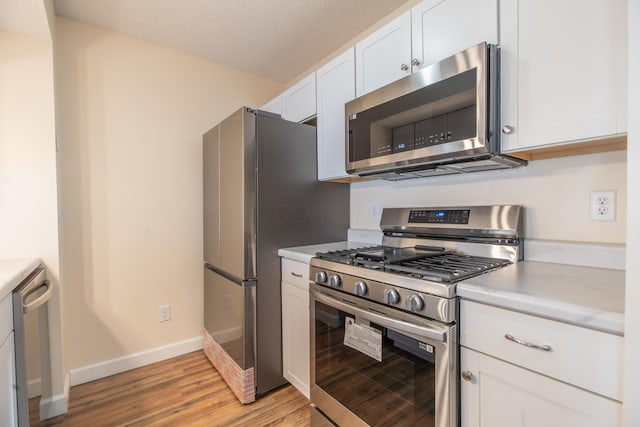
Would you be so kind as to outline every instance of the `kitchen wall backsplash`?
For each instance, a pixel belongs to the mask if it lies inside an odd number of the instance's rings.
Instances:
[[[488,204],[521,204],[526,207],[525,220],[526,238],[562,241],[614,243],[626,243],[626,151],[612,152],[534,161],[530,162],[527,167],[509,170],[481,172],[465,175],[447,176],[392,182],[378,180],[351,184],[351,218],[350,225],[352,229],[378,230],[381,211],[383,207],[430,206],[454,206]],[[616,190],[615,221],[590,221],[590,191]]]

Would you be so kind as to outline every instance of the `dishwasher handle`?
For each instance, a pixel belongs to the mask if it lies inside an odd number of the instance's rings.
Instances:
[[[53,292],[53,288],[50,282],[45,279],[45,270],[41,269],[19,292],[22,300],[22,310],[25,315],[41,306],[49,300]],[[42,294],[32,301],[28,303],[25,302],[29,296],[39,291],[45,287],[45,290]]]

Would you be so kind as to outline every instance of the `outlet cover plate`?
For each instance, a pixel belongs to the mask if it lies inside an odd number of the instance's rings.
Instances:
[[[169,304],[165,305],[163,305],[159,306],[159,318],[160,322],[169,321],[171,318],[171,308]]]
[[[615,221],[616,217],[616,190],[610,190],[608,191],[594,191],[590,192],[590,219],[593,221]]]

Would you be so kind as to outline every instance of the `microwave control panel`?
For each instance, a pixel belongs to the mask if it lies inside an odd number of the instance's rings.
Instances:
[[[375,155],[380,155],[418,149],[454,141],[467,139],[476,137],[476,109],[474,105],[452,112],[405,125],[392,129],[392,143],[384,146],[378,146]]]

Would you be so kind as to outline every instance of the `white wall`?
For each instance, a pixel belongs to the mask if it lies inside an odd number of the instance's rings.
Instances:
[[[629,96],[628,169],[627,173],[628,189],[628,215],[630,219],[627,229],[627,249],[625,327],[625,356],[624,423],[625,427],[635,427],[640,425],[640,407],[637,403],[640,395],[640,339],[640,310],[638,306],[640,299],[640,241],[640,124],[638,120],[640,116],[640,3],[636,0],[628,0],[629,56]]]
[[[51,41],[0,30],[0,237],[0,258],[39,257],[45,261],[54,274],[58,275],[58,244],[55,133],[52,51]]]
[[[54,91],[52,44],[50,40],[0,30],[0,258],[40,258],[46,266],[48,278],[55,288],[49,304],[50,352],[43,355],[51,368],[51,378],[45,376],[41,391],[44,397],[58,396],[63,406],[53,410],[57,414],[65,410],[65,377],[64,348],[61,336],[61,304],[58,229]],[[26,316],[27,346],[27,369],[29,380],[40,379],[40,354],[38,342],[38,312]]]
[[[202,213],[202,134],[242,105],[259,106],[285,88],[281,84],[130,37],[58,17],[56,29],[56,76],[59,128],[62,207],[62,267],[66,294],[65,319],[69,369],[74,369],[200,336],[203,324]],[[172,321],[159,323],[157,310],[160,304],[171,304]]]
[[[414,179],[394,183],[378,180],[351,185],[351,228],[379,230],[379,217],[371,216],[372,206],[377,203],[382,207],[452,206],[486,204],[521,204],[525,206],[525,228],[527,238],[538,239],[590,242],[624,243],[626,238],[626,151],[534,161],[525,167],[511,170],[479,172],[462,175]],[[589,220],[589,194],[590,190],[617,190],[617,218],[615,222],[595,222]]]

